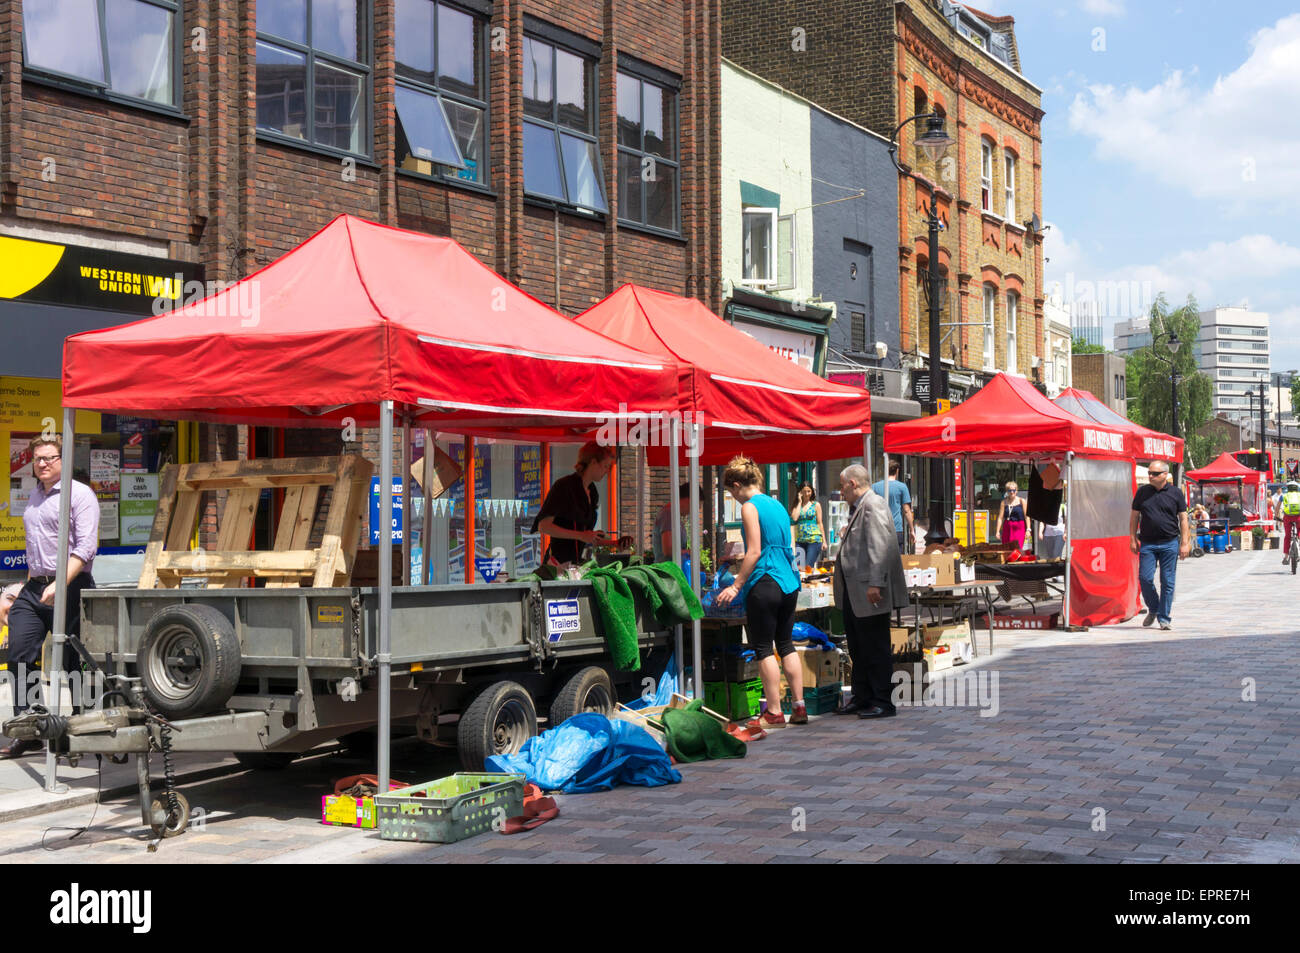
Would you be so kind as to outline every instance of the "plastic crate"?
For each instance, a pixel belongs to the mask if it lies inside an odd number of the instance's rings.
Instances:
[[[804,701],[808,714],[813,715],[829,714],[837,708],[842,698],[842,683],[835,683],[828,685],[804,689]],[[788,692],[782,702],[782,710],[787,714],[793,711],[793,702]]]
[[[498,827],[508,818],[522,815],[525,776],[517,774],[490,774],[458,773],[453,776],[375,796],[374,800],[381,839],[442,843],[453,843]]]
[[[758,713],[763,694],[762,679],[753,679],[743,682],[705,682],[705,706],[734,720],[752,717]]]
[[[718,681],[723,680],[734,682],[746,682],[760,677],[759,661],[755,659],[746,661],[737,655],[729,654],[722,655],[718,654],[705,656],[704,671],[706,679]]]

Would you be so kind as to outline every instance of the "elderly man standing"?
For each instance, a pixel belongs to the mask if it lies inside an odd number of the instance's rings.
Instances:
[[[842,610],[849,651],[853,662],[852,698],[835,712],[840,715],[857,714],[859,718],[893,717],[897,712],[890,696],[893,666],[889,627],[892,610],[909,602],[893,519],[888,502],[871,489],[867,468],[856,463],[844,469],[839,478],[843,498],[852,507],[837,556],[834,582],[836,606]]]
[[[38,482],[29,499],[24,514],[28,579],[9,612],[9,669],[15,676],[15,714],[25,708],[25,675],[36,666],[46,634],[54,629],[53,607],[58,556],[58,520],[60,495],[64,488],[62,477],[62,444],[59,438],[37,437],[30,445],[34,473]],[[79,634],[81,590],[95,587],[90,569],[97,550],[99,505],[93,491],[86,485],[70,481],[70,531],[65,632],[69,635]],[[16,741],[0,751],[0,759],[16,758],[41,747],[38,741]]]

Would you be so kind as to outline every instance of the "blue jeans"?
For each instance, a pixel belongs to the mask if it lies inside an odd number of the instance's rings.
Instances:
[[[798,548],[802,551],[804,559],[803,565],[810,568],[815,566],[820,556],[823,546],[822,541],[807,543],[801,542],[797,543]]]
[[[1158,623],[1167,623],[1171,621],[1171,611],[1175,587],[1175,580],[1180,542],[1178,537],[1164,542],[1156,543],[1144,542],[1140,544],[1139,563],[1139,580],[1144,600],[1149,612],[1155,612]],[[1160,568],[1161,590],[1158,595],[1154,583],[1157,560]]]

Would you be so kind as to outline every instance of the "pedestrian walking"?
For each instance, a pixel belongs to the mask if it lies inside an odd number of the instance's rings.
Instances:
[[[913,509],[910,491],[906,484],[898,479],[901,469],[899,461],[891,461],[888,470],[888,480],[880,480],[871,486],[872,491],[878,496],[886,500],[893,520],[899,551],[903,555],[908,551],[907,547],[915,533]]]
[[[60,495],[65,487],[62,480],[62,443],[60,438],[36,437],[29,446],[36,482],[23,515],[25,532],[28,579],[8,612],[9,644],[9,670],[14,676],[14,715],[26,709],[26,674],[35,668],[46,634],[54,629],[53,608],[59,552],[58,521]],[[81,591],[95,586],[91,569],[97,549],[100,505],[93,491],[85,484],[69,480],[71,494],[67,572],[67,601],[64,628],[66,635],[79,636]],[[0,751],[0,759],[16,758],[41,747],[39,741],[14,741]],[[60,666],[65,667],[73,652],[67,650]]]
[[[839,715],[855,714],[865,719],[895,716],[897,710],[891,698],[893,659],[889,627],[892,610],[910,603],[889,505],[870,485],[866,468],[855,463],[842,471],[840,478],[842,497],[852,507],[836,560],[834,580],[834,602],[842,612],[852,667],[851,699],[835,711]]]
[[[1133,499],[1130,523],[1131,550],[1139,556],[1139,579],[1143,596],[1148,612],[1142,624],[1147,627],[1158,621],[1162,630],[1170,630],[1177,563],[1189,555],[1191,548],[1190,532],[1186,504],[1182,493],[1170,479],[1167,463],[1152,463],[1148,471],[1148,485],[1139,488]],[[1160,592],[1156,590],[1154,580],[1157,564],[1160,571]]]
[[[1000,504],[997,520],[997,533],[1003,546],[1008,546],[1023,550],[1026,529],[1025,510],[1025,500],[1018,495],[1018,485],[1013,480],[1005,485],[1005,495]]]
[[[803,697],[802,666],[791,639],[801,580],[794,567],[789,515],[781,504],[763,492],[762,471],[752,459],[739,456],[732,459],[722,478],[725,488],[740,505],[745,554],[731,585],[719,591],[717,602],[724,606],[739,598],[745,607],[749,640],[759,662],[767,709],[749,727],[776,728],[788,723],[781,712],[780,673],[773,649],[783,665],[792,697],[791,724],[807,724],[808,717]]]
[[[825,536],[821,503],[816,500],[811,483],[805,481],[800,486],[798,492],[798,500],[790,512],[790,519],[795,528],[795,543],[801,553],[803,566],[814,568],[820,556]]]

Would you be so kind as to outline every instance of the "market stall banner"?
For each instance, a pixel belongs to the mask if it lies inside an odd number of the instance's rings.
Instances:
[[[1129,536],[1100,539],[1071,539],[1068,569],[1071,575],[1070,621],[1072,625],[1097,626],[1118,623],[1133,617],[1137,610],[1139,592],[1138,577],[1138,556],[1131,551]]]

